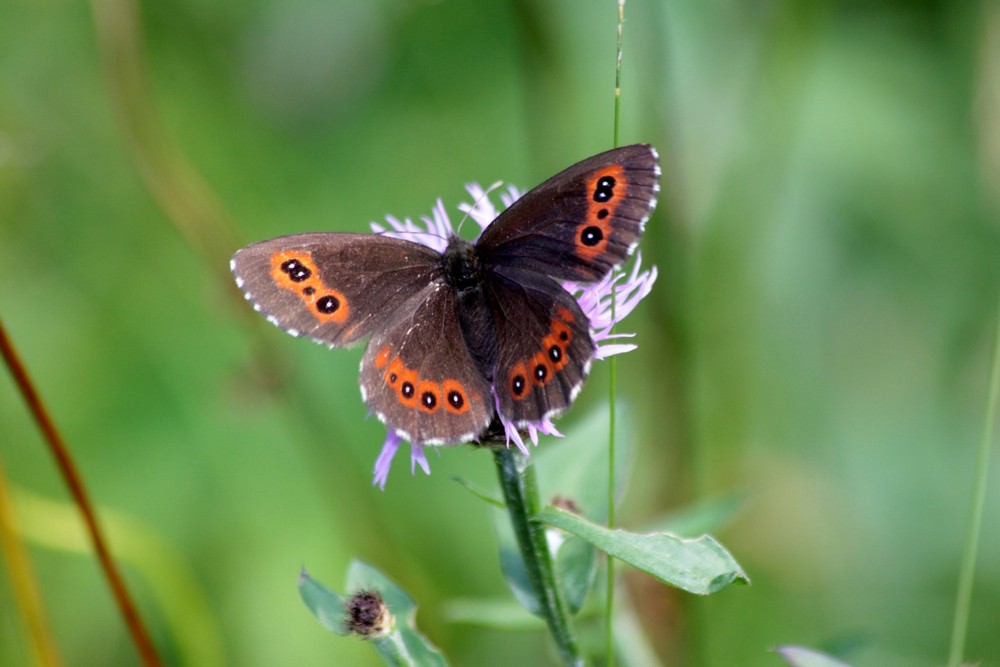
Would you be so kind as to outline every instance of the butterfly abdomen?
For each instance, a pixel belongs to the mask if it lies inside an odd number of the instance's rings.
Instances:
[[[485,277],[473,245],[457,237],[452,237],[442,258],[442,266],[446,283],[455,290],[457,314],[463,337],[479,372],[490,380],[497,359],[498,349],[493,319],[484,291]]]

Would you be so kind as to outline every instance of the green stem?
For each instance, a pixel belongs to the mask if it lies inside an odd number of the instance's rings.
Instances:
[[[554,560],[548,546],[544,525],[532,520],[540,508],[538,487],[534,469],[527,456],[517,451],[503,447],[495,447],[493,451],[501,488],[521,555],[524,562],[532,589],[539,602],[540,610],[556,643],[565,664],[575,666],[584,664],[574,636],[567,607],[555,569]]]
[[[978,455],[976,477],[974,484],[972,504],[959,581],[948,663],[949,667],[957,667],[962,663],[967,632],[979,539],[982,523],[987,486],[987,477],[990,463],[991,440],[993,435],[996,415],[1000,401],[1000,321],[998,321],[990,386],[982,435]]]
[[[609,529],[614,529],[616,520],[615,513],[616,490],[615,485],[616,476],[615,465],[616,401],[616,386],[617,370],[616,359],[613,355],[609,361],[609,406],[610,410],[609,425],[608,479],[607,502],[607,524]],[[606,573],[606,594],[604,619],[605,663],[607,667],[614,667],[615,663],[613,623],[615,588],[615,575],[614,558],[608,554]],[[621,76],[623,47],[624,11],[625,0],[617,0],[617,39],[615,77],[613,125],[613,145],[618,148],[621,110]],[[612,323],[616,318],[616,297],[617,289],[612,281],[611,298]]]

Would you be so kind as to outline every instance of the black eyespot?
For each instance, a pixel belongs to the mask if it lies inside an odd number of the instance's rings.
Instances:
[[[449,392],[447,398],[451,406],[456,409],[459,409],[463,407],[465,401],[461,393],[453,390]]]
[[[613,189],[616,182],[614,178],[610,176],[606,176],[599,179],[596,185],[593,197],[594,202],[602,203],[608,201],[613,197]]]
[[[435,408],[437,403],[437,397],[431,392],[424,392],[421,397],[421,400],[424,407],[431,410]]]
[[[315,305],[318,311],[325,314],[331,314],[340,308],[340,301],[334,295],[326,295],[317,300]]]
[[[566,331],[561,331],[559,335],[560,340],[565,341],[569,340],[569,333]]]
[[[557,363],[561,360],[563,355],[562,351],[560,347],[556,345],[552,345],[549,349],[549,357],[552,362]]]
[[[546,379],[547,375],[547,367],[543,364],[538,364],[534,370],[534,376],[537,381],[542,382]]]
[[[301,282],[306,280],[311,277],[312,272],[298,260],[294,259],[290,259],[281,264],[281,270],[287,274],[292,281],[297,282]]]
[[[512,383],[512,390],[515,396],[521,396],[524,392],[526,388],[526,380],[522,375],[518,375],[513,378]]]
[[[599,227],[593,226],[587,226],[581,233],[581,242],[586,246],[593,247],[600,243],[604,237],[603,231]]]
[[[609,213],[608,209],[604,208],[603,208],[598,211],[597,216],[598,219],[602,219],[602,220],[608,217]]]
[[[396,383],[398,379],[398,375],[394,372],[389,374],[389,382],[390,384],[394,384]]]
[[[408,399],[413,397],[415,390],[414,385],[410,381],[404,382],[401,388],[401,392],[404,397]]]
[[[312,296],[315,292],[315,288],[310,286],[309,286],[302,288],[302,294],[308,296]]]

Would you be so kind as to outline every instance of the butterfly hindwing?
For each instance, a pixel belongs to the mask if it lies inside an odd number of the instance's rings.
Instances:
[[[499,410],[502,416],[519,427],[538,423],[565,410],[575,399],[589,371],[595,352],[595,346],[589,331],[589,321],[573,297],[552,279],[519,269],[507,267],[494,269],[488,288],[490,306],[495,324],[499,351],[494,378]]]
[[[651,145],[638,144],[615,149],[585,159],[547,180],[523,196],[502,213],[483,233],[476,245],[482,261],[497,266],[514,266],[538,272],[561,280],[596,281],[623,262],[636,246],[649,216],[656,204],[660,172],[657,153]]]
[[[426,287],[439,267],[440,255],[430,248],[404,240],[366,234],[332,233],[310,233],[281,237],[247,246],[234,255],[230,264],[238,284],[248,300],[272,322],[295,336],[306,335],[331,347],[348,345],[376,331],[387,317],[420,290]]]
[[[461,330],[455,292],[441,278],[415,294],[397,310],[397,314],[387,326],[373,335],[361,363],[361,384],[363,398],[371,410],[389,427],[414,444],[447,444],[472,441],[491,421],[493,410],[489,384],[474,362]]]

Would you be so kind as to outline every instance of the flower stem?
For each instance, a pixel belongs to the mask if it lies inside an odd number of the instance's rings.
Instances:
[[[162,664],[148,631],[123,577],[113,557],[78,468],[67,446],[58,432],[45,404],[35,387],[11,340],[0,321],[0,353],[48,446],[51,454],[82,516],[85,528],[99,565],[111,590],[111,594],[116,603],[143,665],[147,667],[158,667]]]
[[[616,400],[617,369],[616,358],[611,356],[609,370],[609,442],[608,465],[607,526],[610,530],[615,528],[616,475],[615,468]],[[614,557],[607,555],[604,639],[607,667],[614,667],[615,663],[613,623],[615,588],[615,578]],[[613,135],[614,146],[619,147],[619,132],[621,112],[621,80],[625,0],[617,0],[617,39],[614,94]],[[612,281],[611,302],[612,323],[616,321],[616,299],[617,289]],[[614,332],[614,324],[610,331]]]
[[[554,566],[554,560],[548,546],[544,526],[531,518],[539,511],[538,487],[533,465],[523,453],[503,447],[495,447],[493,452],[501,487],[521,555],[528,573],[530,584],[539,602],[540,611],[559,650],[565,664],[575,666],[584,664],[574,636],[567,607]]]

